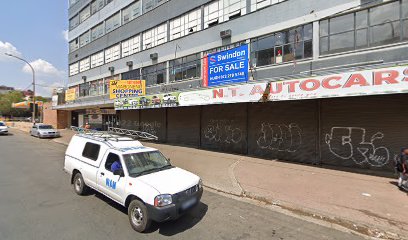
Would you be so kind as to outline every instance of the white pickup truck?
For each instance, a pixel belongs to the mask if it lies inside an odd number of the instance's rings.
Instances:
[[[133,229],[139,232],[145,231],[152,221],[161,222],[176,219],[199,203],[203,192],[201,179],[192,173],[171,165],[168,159],[164,157],[162,153],[156,149],[143,146],[140,142],[128,137],[122,137],[118,135],[106,134],[93,135],[84,133],[73,136],[66,151],[64,168],[71,176],[71,181],[77,194],[83,195],[91,188],[105,195],[128,209],[128,215],[130,223]]]

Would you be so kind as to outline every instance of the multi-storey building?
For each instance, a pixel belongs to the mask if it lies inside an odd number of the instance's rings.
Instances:
[[[176,144],[183,144],[208,149],[316,164],[338,165],[355,168],[367,168],[391,171],[395,153],[408,144],[404,122],[408,116],[404,102],[404,83],[408,74],[404,65],[408,63],[408,0],[213,0],[92,0],[70,0],[69,17],[69,88],[75,89],[76,99],[56,107],[70,112],[70,124],[82,125],[87,121],[97,128],[105,129],[109,125],[148,131],[157,135],[161,141]],[[109,80],[146,79],[147,95],[174,93],[193,93],[198,96],[207,88],[203,82],[207,54],[234,48],[243,45],[249,46],[249,76],[247,81],[231,88],[213,89],[213,98],[227,97],[226,91],[233,95],[242,88],[262,83],[259,102],[241,99],[210,104],[205,93],[202,102],[185,107],[168,107],[160,105],[147,109],[114,111],[114,100],[109,99]],[[283,86],[290,93],[300,86],[299,91],[314,93],[289,96],[290,101],[279,101],[287,98],[271,97],[269,93],[279,93]],[[348,78],[340,85],[341,78]],[[262,97],[270,98],[267,103]]]

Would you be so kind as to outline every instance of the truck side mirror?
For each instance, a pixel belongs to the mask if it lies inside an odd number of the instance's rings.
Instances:
[[[118,169],[114,171],[113,174],[116,175],[121,176],[119,177],[124,177],[124,173],[123,169]]]

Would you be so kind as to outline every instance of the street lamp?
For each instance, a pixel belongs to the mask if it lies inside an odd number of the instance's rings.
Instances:
[[[32,121],[34,125],[36,122],[36,110],[35,87],[35,71],[31,64],[26,60],[17,56],[13,55],[9,53],[6,53],[4,54],[10,57],[13,57],[22,61],[28,64],[32,71],[32,75],[33,79],[32,81],[33,87],[33,106]]]

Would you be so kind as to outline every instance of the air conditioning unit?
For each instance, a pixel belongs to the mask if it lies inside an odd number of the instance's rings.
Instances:
[[[130,61],[126,62],[126,65],[129,67],[133,66],[133,61]]]
[[[158,58],[158,53],[153,53],[151,54],[150,55],[150,59],[153,60],[157,60]]]
[[[229,29],[227,30],[221,31],[220,33],[220,37],[223,39],[231,37],[232,33],[233,32]]]
[[[111,72],[114,72],[114,67],[110,67],[107,69]]]

